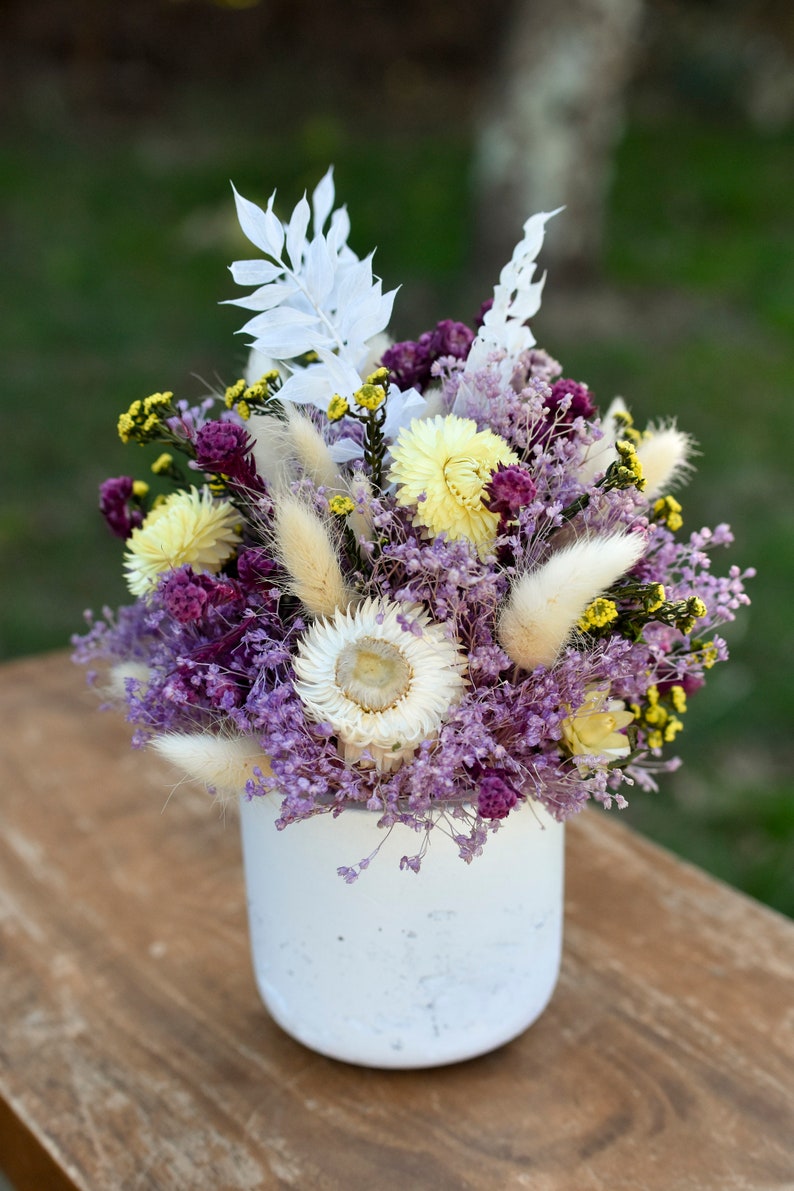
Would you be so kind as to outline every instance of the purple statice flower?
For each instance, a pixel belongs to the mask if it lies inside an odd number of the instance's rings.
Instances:
[[[498,820],[506,818],[517,803],[521,797],[506,778],[505,770],[487,769],[483,773],[479,780],[477,799],[477,811],[481,818],[491,820]]]
[[[447,357],[452,357],[456,359],[465,359],[468,353],[474,338],[474,332],[463,323],[447,319],[438,322],[435,329],[431,334],[430,343],[430,349],[434,358]]]
[[[551,385],[550,407],[552,411],[557,410],[566,398],[571,398],[567,405],[567,412],[570,419],[578,417],[591,418],[596,414],[597,408],[593,402],[589,388],[585,385],[566,378],[560,378]]]
[[[215,577],[206,573],[196,573],[187,565],[167,574],[160,584],[160,594],[165,612],[181,624],[187,624],[201,619],[207,607],[216,607],[239,600],[239,591],[235,584],[224,577]]]
[[[466,358],[475,334],[464,324],[447,318],[438,323],[433,331],[424,332],[416,341],[409,340],[393,344],[384,354],[381,360],[382,365],[389,370],[390,380],[402,389],[415,388],[421,393],[433,377],[433,366],[438,359],[462,360]]]
[[[421,392],[430,379],[431,374],[430,370],[434,359],[430,349],[430,335],[426,335],[415,341],[409,340],[393,344],[383,355],[381,361],[382,366],[388,369],[390,381],[402,389],[415,388]]]
[[[99,509],[112,533],[122,539],[128,538],[134,529],[143,523],[143,513],[141,509],[130,505],[133,494],[133,480],[129,475],[106,479],[99,487]]]
[[[537,485],[526,467],[514,464],[498,466],[485,488],[485,501],[492,512],[499,514],[504,521],[513,520],[521,509],[533,501],[537,492]]]
[[[221,474],[238,486],[249,490],[262,491],[264,487],[262,480],[258,477],[251,455],[253,441],[244,428],[232,422],[215,420],[207,422],[197,430],[195,440],[196,466],[207,473]]]
[[[267,585],[272,582],[273,575],[276,570],[276,564],[267,551],[261,547],[252,547],[239,551],[237,559],[237,572],[239,581],[245,588],[259,588]]]

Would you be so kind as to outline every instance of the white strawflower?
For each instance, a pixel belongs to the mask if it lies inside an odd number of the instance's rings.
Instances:
[[[141,526],[134,529],[127,543],[124,565],[128,587],[134,596],[144,596],[155,586],[161,574],[187,564],[198,570],[216,573],[225,561],[233,555],[239,543],[238,527],[240,515],[228,501],[216,500],[207,489],[192,488],[174,493],[151,510]]]
[[[379,770],[391,771],[412,755],[418,745],[436,734],[449,710],[463,695],[465,660],[457,644],[446,637],[419,606],[404,606],[367,598],[354,612],[337,611],[332,619],[314,624],[300,641],[295,662],[296,690],[312,719],[331,724],[346,762],[356,762],[365,752]],[[409,618],[414,631],[403,630],[397,616]]]

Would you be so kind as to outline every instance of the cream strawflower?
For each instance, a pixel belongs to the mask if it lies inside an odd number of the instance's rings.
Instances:
[[[598,755],[614,759],[626,756],[630,753],[630,743],[627,737],[621,730],[632,722],[634,715],[625,709],[625,704],[620,700],[610,699],[604,691],[591,690],[585,701],[572,716],[562,723],[563,739],[573,758]]]
[[[192,489],[173,493],[151,511],[140,527],[134,529],[128,541],[124,562],[127,585],[134,596],[146,595],[156,584],[160,574],[187,564],[197,569],[215,573],[234,552],[239,542],[238,530],[239,514],[229,502],[214,499],[208,489]]]
[[[483,492],[498,464],[517,463],[517,457],[505,441],[489,430],[478,431],[475,421],[454,415],[412,420],[409,428],[402,431],[392,451],[393,463],[388,478],[397,485],[397,500],[403,507],[415,507],[413,524],[428,529],[433,536],[444,533],[451,539],[467,538],[483,550],[493,541],[499,518],[487,508],[483,501]]]
[[[356,762],[365,752],[379,770],[389,771],[398,767],[422,741],[435,736],[451,706],[459,700],[463,691],[465,661],[456,643],[449,640],[418,605],[404,606],[368,598],[354,612],[337,611],[332,619],[314,624],[300,641],[295,662],[295,689],[313,720],[331,724],[346,762]],[[413,631],[403,630],[397,616],[409,618]]]

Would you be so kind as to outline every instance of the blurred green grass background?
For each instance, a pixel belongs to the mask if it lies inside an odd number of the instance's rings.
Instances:
[[[235,311],[217,304],[235,293],[226,265],[247,251],[235,225],[229,182],[259,202],[277,185],[286,207],[334,161],[338,194],[352,213],[354,247],[362,253],[377,245],[376,267],[389,287],[402,283],[394,320],[397,336],[416,335],[442,316],[471,320],[485,294],[471,290],[471,128],[447,114],[400,126],[315,100],[264,110],[255,83],[183,85],[166,101],[132,119],[95,111],[75,113],[56,78],[45,76],[31,84],[0,131],[0,157],[6,249],[0,324],[3,497],[0,518],[0,657],[62,648],[81,626],[83,608],[124,602],[119,543],[109,536],[96,511],[96,485],[109,474],[144,473],[149,459],[116,439],[116,418],[133,398],[166,388],[189,398],[237,377],[245,354]],[[547,282],[544,307],[532,326],[540,343],[563,363],[565,374],[587,382],[603,405],[620,392],[639,421],[673,415],[700,443],[699,471],[682,498],[688,528],[729,520],[737,537],[735,548],[716,557],[714,567],[757,565],[752,606],[727,633],[733,661],[714,670],[706,693],[692,700],[679,750],[686,764],[653,795],[637,793],[623,819],[754,896],[794,915],[794,798],[792,794],[792,522],[794,266],[791,195],[792,130],[759,132],[738,115],[683,104],[635,105],[618,150],[608,210],[604,267],[598,285]]]

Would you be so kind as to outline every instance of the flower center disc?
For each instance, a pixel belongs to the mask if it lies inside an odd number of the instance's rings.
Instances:
[[[452,456],[444,466],[444,480],[450,492],[461,504],[470,509],[478,509],[482,502],[483,487],[490,474],[487,469],[483,469],[476,459],[465,456]]]
[[[346,645],[339,655],[336,665],[336,681],[346,697],[366,711],[380,712],[394,706],[408,690],[412,675],[411,668],[400,650],[389,642],[371,637],[363,637]]]

